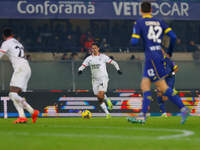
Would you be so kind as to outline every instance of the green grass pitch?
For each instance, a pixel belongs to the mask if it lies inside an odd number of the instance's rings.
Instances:
[[[200,150],[200,117],[190,117],[184,126],[180,124],[180,117],[169,117],[165,119],[158,117],[150,117],[145,125],[128,123],[125,117],[114,117],[108,120],[101,117],[97,117],[88,120],[80,118],[39,118],[36,124],[32,124],[30,118],[28,124],[12,124],[13,119],[0,119],[0,149],[3,150]]]

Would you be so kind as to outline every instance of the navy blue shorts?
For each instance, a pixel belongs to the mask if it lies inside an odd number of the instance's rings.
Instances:
[[[144,72],[143,77],[149,78],[152,82],[155,82],[161,79],[166,77],[167,75],[165,68],[164,69],[163,59],[161,59],[158,57],[159,58],[150,59],[146,60],[144,68]]]

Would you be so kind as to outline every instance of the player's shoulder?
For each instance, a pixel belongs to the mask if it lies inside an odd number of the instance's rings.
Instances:
[[[3,41],[1,45],[2,48],[7,49],[10,45],[8,41],[6,40],[7,41]]]
[[[90,55],[86,57],[85,60],[89,60],[92,59],[92,55]]]
[[[143,18],[141,18],[137,19],[134,23],[134,24],[138,24],[142,22],[143,22]]]
[[[104,53],[100,53],[99,55],[103,57],[108,56]]]
[[[100,57],[107,58],[108,56],[106,54],[102,53],[100,53]]]
[[[137,20],[137,22],[151,21],[156,21],[163,22],[163,20],[155,17],[154,16],[151,16],[147,17],[142,17]]]
[[[7,41],[3,41],[1,45],[6,45],[7,43]]]
[[[19,41],[18,41],[14,38],[10,38],[12,39],[6,40],[1,44],[10,45],[15,43],[19,43]]]

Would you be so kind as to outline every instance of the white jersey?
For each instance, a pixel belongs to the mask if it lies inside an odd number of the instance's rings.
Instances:
[[[91,55],[87,57],[84,61],[82,65],[85,67],[88,66],[90,66],[92,77],[93,80],[95,80],[108,79],[108,75],[106,67],[106,63],[111,63],[112,61],[112,59],[111,59],[107,56],[103,54],[99,54],[98,56]]]
[[[24,48],[20,42],[19,42],[14,38],[10,38],[3,42],[0,51],[0,59],[4,54],[7,55],[12,64],[14,71],[10,82],[10,86],[12,86],[17,87],[22,89],[22,91],[26,91],[28,82],[30,78],[31,74],[31,69],[28,62],[24,57]]]
[[[0,56],[4,55],[3,54],[7,55],[12,64],[14,71],[20,64],[24,63],[28,63],[26,59],[24,59],[24,48],[22,44],[14,38],[10,38],[8,39],[2,43],[0,51],[1,55]]]

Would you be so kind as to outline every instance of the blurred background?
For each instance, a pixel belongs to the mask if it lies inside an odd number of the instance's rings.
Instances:
[[[60,90],[92,89],[90,77],[90,72],[89,68],[80,76],[77,75],[77,70],[84,58],[90,54],[91,43],[95,41],[99,42],[101,46],[101,52],[105,53],[118,62],[123,72],[123,76],[118,76],[113,66],[108,65],[108,70],[110,79],[109,86],[109,90],[118,89],[139,89],[143,68],[144,53],[143,48],[142,41],[135,47],[131,46],[130,42],[134,21],[140,17],[139,10],[139,5],[141,1],[137,0],[115,1],[110,0],[106,1],[102,0],[66,1],[57,1],[53,0],[47,1],[35,1],[25,0],[21,1],[11,0],[6,1],[4,0],[0,2],[0,28],[9,27],[13,28],[16,39],[20,41],[24,46],[32,69],[32,77],[29,83],[29,90],[47,89]],[[196,0],[187,1],[183,0],[169,1],[153,0],[153,14],[157,17],[165,20],[168,25],[172,27],[177,36],[176,46],[174,50],[174,54],[172,58],[179,66],[179,70],[176,76],[176,82],[175,87],[178,89],[199,89],[200,77],[200,21],[199,12],[200,2]],[[0,61],[0,90],[8,90],[10,80],[12,73],[12,68],[6,57]],[[167,48],[168,42],[168,37],[164,37],[163,47]]]

